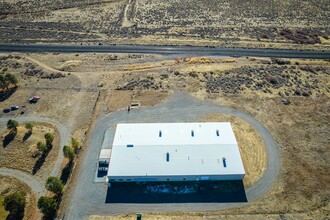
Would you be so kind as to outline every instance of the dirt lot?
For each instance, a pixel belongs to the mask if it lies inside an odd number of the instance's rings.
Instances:
[[[24,215],[23,219],[27,220],[36,218],[38,214],[38,211],[36,210],[35,209],[37,201],[36,195],[32,193],[30,188],[25,184],[21,182],[14,178],[4,176],[0,176],[0,183],[1,181],[0,188],[0,198],[2,198],[14,192],[19,191],[26,193],[26,199],[27,197]]]
[[[148,106],[152,106],[159,103],[165,101],[167,97],[168,99],[169,94],[168,92],[160,91],[124,91],[112,90],[114,91],[110,91],[110,93],[108,97],[108,101],[106,113],[114,112],[115,111],[125,109],[130,105],[135,102],[141,103],[138,107]],[[135,108],[137,107],[133,107],[131,108]]]
[[[97,1],[83,0],[78,2],[74,1],[47,0],[42,2],[35,0],[26,1],[22,4],[18,1],[5,0],[0,3],[1,14],[0,21],[0,42],[68,42],[88,44],[104,43],[109,44],[153,44],[233,46],[245,47],[292,48],[325,49],[330,47],[328,17],[329,5],[327,0],[292,1],[280,0],[271,2],[265,5],[262,0],[251,1],[215,0],[210,1],[188,0],[183,4],[180,0],[168,0],[164,1],[154,0],[113,0]]]

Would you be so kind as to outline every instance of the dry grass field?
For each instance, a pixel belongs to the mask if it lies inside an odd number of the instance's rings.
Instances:
[[[152,44],[175,45],[198,45],[248,47],[324,49],[329,49],[330,44],[329,35],[329,24],[328,20],[330,8],[328,0],[282,0],[265,2],[261,0],[246,1],[232,0],[214,0],[210,1],[190,0],[183,1],[177,0],[108,0],[98,1],[94,0],[68,1],[52,0],[39,1],[35,0],[21,1],[4,0],[0,4],[0,42],[23,42],[95,44],[101,43],[110,44]]]
[[[41,169],[36,172],[36,175],[45,179],[49,174],[57,157],[59,147],[59,134],[53,125],[44,123],[33,123],[32,121],[34,127],[31,136],[28,135],[28,129],[24,128],[24,123],[21,123],[17,129],[17,134],[14,138],[8,145],[4,146],[3,142],[5,138],[5,136],[9,134],[10,130],[5,130],[3,134],[1,134],[0,161],[0,167],[6,167],[21,170],[31,174],[37,162],[41,156],[41,152],[39,152],[37,148],[37,144],[39,141],[45,143],[45,139],[44,136],[46,133],[50,133],[54,134],[54,139],[52,148],[41,167]]]

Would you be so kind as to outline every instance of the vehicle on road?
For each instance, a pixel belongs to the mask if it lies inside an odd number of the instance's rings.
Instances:
[[[31,103],[35,103],[39,101],[38,100],[41,98],[38,96],[31,96],[33,97],[29,98],[29,102]]]
[[[11,107],[11,111],[14,111],[19,109],[19,107],[20,106],[14,105],[12,106]]]

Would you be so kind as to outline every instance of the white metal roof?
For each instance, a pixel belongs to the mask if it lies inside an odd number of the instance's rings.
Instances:
[[[118,124],[113,143],[108,176],[161,176],[186,175],[214,175],[237,174],[245,174],[235,136],[229,122],[222,122],[220,123],[147,123],[125,124]],[[226,161],[226,167],[223,166],[223,157]],[[169,161],[166,160],[169,156]]]

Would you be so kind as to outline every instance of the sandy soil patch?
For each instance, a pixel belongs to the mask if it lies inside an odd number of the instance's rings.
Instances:
[[[231,122],[232,127],[236,137],[241,155],[246,174],[244,178],[244,185],[246,188],[252,186],[262,175],[266,167],[267,161],[266,153],[264,143],[260,136],[253,127],[252,127],[246,122],[238,118],[233,116],[216,113],[205,116],[199,120],[203,122]]]

